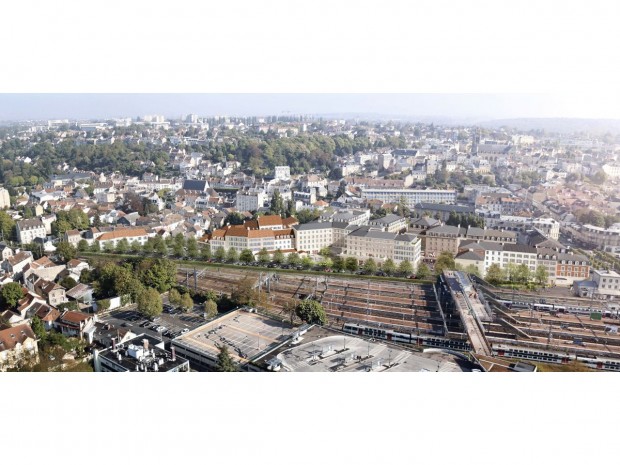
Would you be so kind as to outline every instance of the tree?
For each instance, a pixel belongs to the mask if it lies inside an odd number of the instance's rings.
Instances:
[[[238,258],[238,253],[236,249],[232,247],[230,247],[227,252],[226,257],[227,262],[232,263],[233,263],[237,262]]]
[[[359,266],[358,260],[354,257],[347,257],[345,261],[345,269],[350,272],[354,273],[358,270]]]
[[[279,249],[278,249],[274,252],[273,257],[273,262],[279,265],[283,263],[284,259],[284,255],[282,251]]]
[[[185,254],[185,239],[182,233],[178,233],[174,238],[173,240],[172,247],[173,255],[177,257],[183,257]]]
[[[77,247],[77,251],[80,252],[86,252],[88,249],[89,248],[88,243],[85,239],[82,239],[78,242]]]
[[[192,259],[195,259],[198,255],[198,249],[197,240],[193,237],[189,237],[187,240],[186,249],[187,247],[187,256]]]
[[[404,276],[408,276],[412,274],[413,272],[413,267],[411,263],[407,260],[404,260],[400,262],[398,269],[399,274],[403,275]]]
[[[264,264],[268,263],[270,259],[270,255],[266,248],[262,248],[258,253],[257,255],[258,259],[258,262],[264,265]]]
[[[162,293],[167,291],[176,284],[176,276],[177,268],[175,263],[167,259],[143,259],[138,266],[140,270],[139,275],[145,286],[154,288]]]
[[[205,301],[204,306],[205,319],[209,320],[213,318],[217,315],[218,311],[217,305],[215,301],[209,299]]]
[[[300,264],[301,266],[306,270],[311,268],[314,262],[313,261],[309,256],[305,256],[301,259]]]
[[[22,286],[18,283],[12,282],[4,285],[0,290],[0,301],[3,308],[16,308],[18,303],[23,297]]]
[[[202,260],[208,261],[212,258],[212,254],[210,244],[206,244],[201,247],[200,255]]]
[[[168,299],[171,304],[176,307],[180,306],[181,300],[181,296],[177,289],[173,288],[169,291],[169,295]]]
[[[395,272],[396,271],[396,267],[394,261],[388,257],[382,265],[382,271],[386,273],[388,276],[392,276]]]
[[[164,240],[161,236],[157,235],[153,238],[153,249],[155,253],[156,254],[162,256],[167,256],[168,252],[168,250],[166,244]]]
[[[323,307],[318,301],[312,300],[303,300],[298,303],[295,308],[295,312],[300,319],[308,323],[313,324],[325,325],[327,322],[327,316]]]
[[[285,216],[288,218],[293,217],[296,215],[295,202],[291,199],[287,201],[286,207],[286,211]]]
[[[447,251],[443,251],[439,256],[436,261],[435,266],[435,272],[438,276],[440,274],[445,270],[454,270],[456,268],[454,258],[451,252]]]
[[[319,255],[323,257],[330,257],[331,255],[331,251],[329,247],[324,247],[319,251]]]
[[[62,280],[60,280],[58,284],[68,290],[69,290],[76,286],[77,282],[73,278],[69,276],[65,276]]]
[[[254,256],[251,250],[249,249],[243,249],[240,254],[239,256],[239,260],[244,263],[250,263],[254,261]]]
[[[95,240],[92,244],[90,248],[91,252],[97,253],[100,252],[100,245],[99,241]]]
[[[498,263],[494,263],[489,266],[486,273],[485,280],[493,285],[497,285],[504,280],[504,273],[500,267]]]
[[[226,256],[226,251],[224,247],[219,247],[215,252],[214,256],[215,260],[219,262],[223,262],[225,260]]]
[[[344,259],[340,256],[335,256],[332,261],[332,266],[333,270],[337,272],[341,272],[344,268]]]
[[[231,293],[231,299],[235,305],[241,306],[246,305],[253,305],[258,299],[257,292],[253,289],[256,283],[255,279],[250,277],[246,277],[238,283]]]
[[[292,266],[298,266],[300,262],[300,258],[298,253],[294,252],[293,252],[289,254],[287,258],[287,264],[291,265]]]
[[[364,262],[363,269],[367,274],[372,274],[376,273],[377,269],[377,265],[374,259],[373,258],[369,258]]]
[[[152,238],[148,238],[147,240],[142,247],[142,251],[145,255],[149,255],[153,254],[154,250],[154,242]]]
[[[225,345],[221,345],[219,349],[218,359],[217,364],[217,372],[234,372],[238,371],[238,367],[231,357],[228,351],[228,347]]]
[[[0,232],[3,241],[12,240],[14,236],[13,232],[16,224],[9,214],[4,211],[0,211]]]
[[[57,247],[56,252],[57,255],[62,261],[67,262],[75,258],[77,253],[76,249],[72,245],[67,242],[60,242]]]
[[[535,279],[537,283],[541,286],[545,286],[548,282],[549,274],[545,266],[543,265],[538,265],[535,272]]]
[[[531,274],[529,266],[526,264],[522,263],[517,266],[516,271],[515,277],[516,281],[520,283],[525,284],[530,281]]]
[[[465,272],[470,273],[468,274],[474,275],[480,277],[480,273],[479,269],[476,265],[472,264],[470,264],[465,268]]]
[[[45,342],[47,338],[47,333],[45,329],[44,323],[42,321],[39,317],[35,315],[31,321],[31,327],[34,333],[40,344]]]
[[[181,296],[180,301],[180,307],[184,309],[186,311],[190,311],[193,307],[194,303],[193,300],[189,294],[190,293],[185,293]]]
[[[116,252],[120,254],[126,254],[129,248],[129,243],[127,239],[126,238],[122,238],[116,245]]]
[[[274,193],[272,197],[271,202],[270,213],[277,215],[281,215],[285,213],[285,210],[282,197],[278,189],[275,189]]]
[[[233,212],[229,214],[228,214],[224,221],[224,224],[237,225],[241,225],[244,223],[245,219],[244,215],[238,212]]]
[[[431,272],[429,268],[425,263],[421,262],[420,262],[417,268],[416,273],[416,277],[421,280],[426,279],[431,275]]]
[[[156,289],[152,288],[147,288],[138,295],[137,302],[137,310],[141,313],[147,317],[153,317],[157,316],[161,314],[163,310],[163,305],[160,293]]]

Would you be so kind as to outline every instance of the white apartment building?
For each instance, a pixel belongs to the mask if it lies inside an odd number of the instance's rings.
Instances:
[[[487,227],[512,231],[519,231],[523,232],[529,229],[536,229],[548,239],[558,240],[560,231],[560,223],[555,219],[548,217],[535,218],[518,216],[504,215],[497,215],[493,216],[485,217],[485,224]]]
[[[241,190],[237,192],[236,197],[236,202],[235,206],[237,210],[241,212],[248,211],[256,211],[260,208],[264,207],[265,203],[268,199],[267,195],[264,191],[260,190],[253,190],[252,189],[245,191]]]
[[[617,298],[620,294],[620,274],[612,270],[592,270],[591,279],[596,283],[597,289],[595,292],[600,297],[604,296],[605,298],[612,299]]]
[[[273,252],[279,249],[285,252],[291,252],[294,248],[295,237],[293,229],[281,229],[277,230],[269,229],[251,229],[247,226],[243,225],[235,225],[215,230],[211,235],[207,237],[207,242],[210,246],[213,253],[222,247],[225,250],[234,249],[239,253],[247,248],[255,254],[264,248],[269,252]]]
[[[490,266],[495,263],[503,269],[510,263],[517,265],[524,264],[528,265],[531,273],[535,272],[538,264],[537,258],[537,250],[533,247],[520,244],[496,244],[493,246],[488,246],[485,242],[485,254],[484,273],[486,274]]]
[[[334,234],[332,224],[331,222],[313,222],[294,226],[296,242],[295,240],[296,249],[301,252],[308,252],[312,254],[317,254],[323,248],[331,246],[334,242]]]
[[[407,228],[407,219],[398,215],[391,214],[384,217],[375,219],[376,220],[370,220],[368,224],[372,226],[378,227],[385,231],[392,233],[397,233]]]
[[[288,166],[276,166],[275,169],[275,179],[278,180],[286,180],[290,179],[290,167]]]
[[[32,243],[35,238],[45,238],[47,233],[46,232],[46,228],[42,221],[38,218],[34,218],[32,219],[23,220],[17,222],[17,236],[20,243],[24,244],[28,244]]]
[[[4,188],[0,188],[0,209],[7,208],[11,207],[10,206],[10,198],[8,190]]]
[[[100,234],[95,240],[100,244],[100,248],[102,249],[108,244],[115,248],[122,239],[126,239],[130,245],[136,242],[142,246],[148,239],[148,234],[143,228],[131,229],[130,228],[124,229],[124,228]]]
[[[457,192],[454,190],[428,189],[424,190],[414,189],[397,189],[375,188],[362,188],[361,193],[361,197],[368,200],[380,200],[386,203],[398,203],[403,197],[409,208],[413,208],[415,204],[424,202],[429,203],[455,204],[456,200]]]

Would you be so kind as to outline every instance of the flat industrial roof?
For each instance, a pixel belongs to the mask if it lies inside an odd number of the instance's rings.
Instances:
[[[239,309],[229,313],[215,320],[197,328],[175,339],[172,345],[178,345],[214,358],[219,354],[219,347],[226,345],[232,358],[237,362],[242,364],[254,359],[260,354],[268,351],[287,340],[295,331],[288,321],[280,321],[258,314]]]

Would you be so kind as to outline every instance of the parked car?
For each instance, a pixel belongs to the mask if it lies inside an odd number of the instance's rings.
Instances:
[[[184,328],[181,332],[181,334],[184,334],[190,331],[189,330],[188,328]]]

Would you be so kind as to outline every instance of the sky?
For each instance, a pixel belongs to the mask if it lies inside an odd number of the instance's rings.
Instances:
[[[0,121],[60,119],[86,119],[141,116],[160,113],[170,119],[192,113],[201,116],[248,116],[301,114],[324,115],[343,114],[419,118],[438,117],[477,121],[506,118],[529,117],[620,118],[620,105],[609,95],[604,98],[593,95],[576,94],[570,95],[548,94],[479,94],[422,93],[412,94],[366,93],[351,94],[341,93],[204,93],[196,94],[174,93],[88,93],[82,94],[60,93],[0,93]]]

